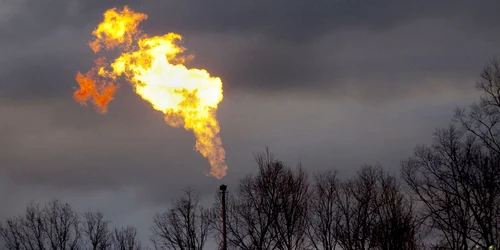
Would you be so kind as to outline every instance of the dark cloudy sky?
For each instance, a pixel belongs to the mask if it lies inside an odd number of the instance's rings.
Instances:
[[[456,106],[463,106],[477,99],[474,84],[488,59],[500,55],[500,1],[495,0],[233,0],[0,0],[0,219],[20,213],[29,200],[44,201],[57,197],[70,202],[80,211],[97,208],[120,225],[132,224],[139,227],[142,239],[146,239],[152,214],[161,210],[187,186],[192,186],[209,201],[222,182],[204,175],[209,163],[194,150],[194,137],[190,132],[166,126],[160,113],[156,112],[124,85],[110,105],[108,114],[100,115],[91,107],[83,107],[72,100],[72,92],[77,85],[73,78],[78,70],[86,71],[91,65],[93,54],[87,46],[92,30],[102,19],[102,13],[109,7],[126,5],[150,16],[143,26],[149,34],[158,35],[172,31],[183,34],[188,51],[196,56],[191,66],[205,68],[223,79],[225,96],[218,111],[222,139],[227,152],[228,174],[223,181],[232,189],[239,178],[256,170],[252,155],[268,146],[279,157],[292,164],[300,160],[305,168],[311,172],[334,168],[345,174],[351,173],[362,164],[379,162],[388,169],[397,171],[400,161],[410,156],[415,145],[430,142],[434,128],[447,125]]]

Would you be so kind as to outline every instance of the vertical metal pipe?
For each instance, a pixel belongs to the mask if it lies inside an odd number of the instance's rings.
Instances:
[[[220,188],[222,196],[222,219],[223,226],[222,230],[223,238],[223,246],[222,250],[227,250],[227,240],[226,221],[226,197],[225,197],[227,186],[225,185],[221,185]]]

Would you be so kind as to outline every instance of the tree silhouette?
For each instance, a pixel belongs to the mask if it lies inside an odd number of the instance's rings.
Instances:
[[[317,174],[314,178],[313,190],[309,209],[307,235],[311,247],[317,250],[334,250],[338,244],[336,232],[337,226],[339,222],[341,214],[338,208],[338,203],[340,182],[335,171],[328,171],[324,173]]]
[[[83,214],[84,220],[82,231],[82,235],[87,239],[89,245],[91,245],[86,249],[93,250],[106,250],[111,249],[113,242],[113,236],[109,229],[109,221],[105,220],[102,213],[98,212],[90,212],[90,211]]]
[[[100,250],[136,250],[140,249],[140,243],[137,237],[137,230],[131,226],[119,229],[117,228],[111,233],[108,228],[110,222],[104,219],[100,212],[88,212],[83,214],[83,221],[80,217],[73,209],[70,204],[55,199],[42,206],[33,202],[28,205],[23,215],[8,219],[4,223],[0,224],[0,237],[3,241],[3,247],[7,250],[81,250],[85,249]]]
[[[5,226],[0,226],[0,235],[3,239],[5,243],[5,247],[9,250],[76,250],[81,249],[81,238],[78,215],[74,211],[69,204],[61,202],[57,200],[52,200],[43,207],[41,207],[37,204],[31,202],[26,209],[24,216],[19,216],[12,219],[8,219]]]
[[[305,249],[305,234],[307,227],[307,211],[309,194],[307,176],[300,166],[294,171],[277,159],[268,149],[255,157],[258,168],[258,175],[249,175],[241,179],[237,189],[228,195],[227,206],[227,234],[229,247],[248,250],[261,249]],[[216,199],[213,227],[217,232],[221,233],[221,223],[220,200]]]
[[[157,214],[154,219],[151,239],[157,249],[186,250],[202,250],[206,242],[208,236],[210,223],[210,214],[208,210],[202,207],[199,203],[199,196],[191,189],[187,189],[182,197],[178,199],[168,211],[161,214]]]
[[[137,230],[136,228],[131,226],[126,226],[128,227],[119,228],[115,228],[113,235],[113,244],[112,249],[115,250],[138,250],[141,248],[141,244],[137,238]]]
[[[477,84],[478,89],[483,93],[479,103],[473,104],[467,109],[458,109],[453,122],[447,129],[438,129],[434,136],[434,143],[430,146],[418,146],[415,150],[415,155],[403,163],[403,177],[413,193],[423,205],[422,216],[425,223],[439,238],[436,246],[440,248],[461,249],[469,249],[475,245],[485,250],[490,246],[498,246],[500,241],[500,149],[498,142],[500,131],[499,123],[500,115],[500,67],[496,61],[492,61],[485,69],[481,75],[481,79]]]

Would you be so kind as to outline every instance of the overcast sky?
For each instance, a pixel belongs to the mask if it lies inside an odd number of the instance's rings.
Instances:
[[[466,105],[478,99],[474,84],[487,60],[500,55],[500,0],[254,0],[113,0],[0,0],[0,219],[21,213],[30,200],[45,202],[54,197],[70,202],[80,211],[97,208],[118,225],[132,224],[138,227],[142,240],[147,238],[152,215],[161,210],[187,186],[193,187],[209,201],[223,182],[233,189],[239,178],[257,170],[252,157],[267,146],[280,158],[292,165],[300,161],[310,173],[327,169],[337,169],[346,176],[365,163],[378,163],[397,173],[401,161],[409,157],[417,144],[431,144],[434,129],[448,124],[455,107]],[[102,13],[109,8],[126,4],[135,10],[147,13],[150,18],[141,25],[148,34],[159,35],[173,31],[184,35],[184,45],[195,58],[190,66],[205,68],[224,81],[224,98],[217,113],[221,128],[221,136],[227,153],[228,175],[221,181],[205,175],[209,164],[194,148],[194,134],[179,128],[172,128],[165,124],[161,113],[155,111],[125,84],[119,90],[106,115],[100,115],[91,107],[82,107],[71,98],[77,84],[74,78],[77,71],[85,71],[92,66],[93,53],[87,46],[92,30],[102,19]]]

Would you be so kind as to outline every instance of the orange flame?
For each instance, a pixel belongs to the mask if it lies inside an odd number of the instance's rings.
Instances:
[[[76,76],[76,80],[81,88],[74,92],[74,99],[80,103],[80,104],[85,105],[88,100],[91,99],[99,113],[106,113],[108,108],[108,104],[113,98],[113,96],[116,91],[117,87],[114,83],[101,79],[97,78],[98,73],[98,69],[103,69],[105,62],[104,58],[100,58],[94,61],[96,67],[92,69],[84,75],[79,71]]]
[[[109,65],[105,65],[105,59],[96,60],[95,67],[85,75],[78,73],[76,78],[80,86],[74,95],[75,99],[83,104],[92,96],[95,104],[101,112],[106,112],[108,102],[111,101],[116,88],[116,84],[100,79],[109,79],[114,80],[122,75],[133,87],[136,93],[151,104],[154,109],[164,113],[166,123],[174,127],[183,126],[186,130],[193,131],[196,138],[195,149],[210,161],[211,169],[209,174],[219,179],[225,176],[227,169],[225,162],[225,153],[219,133],[220,128],[216,116],[216,112],[219,102],[223,99],[221,78],[211,76],[206,70],[193,68],[189,69],[183,64],[184,58],[179,54],[186,50],[177,44],[183,39],[181,35],[174,33],[169,33],[162,36],[148,37],[147,35],[139,36],[142,32],[137,28],[140,22],[147,19],[147,15],[135,12],[126,7],[120,12],[114,8],[105,12],[103,21],[94,31],[95,40],[89,43],[92,50],[97,53],[104,47],[107,50],[118,47],[125,51]],[[137,47],[134,51],[131,47],[133,41],[137,41]]]
[[[105,20],[99,24],[92,34],[97,38],[88,44],[95,53],[99,52],[102,48],[100,42],[104,43],[106,49],[111,49],[116,47],[119,45],[126,45],[127,47],[131,45],[135,37],[139,32],[138,27],[139,23],[148,17],[146,14],[133,12],[126,5],[122,12],[117,12],[116,8],[108,9],[103,15]]]

